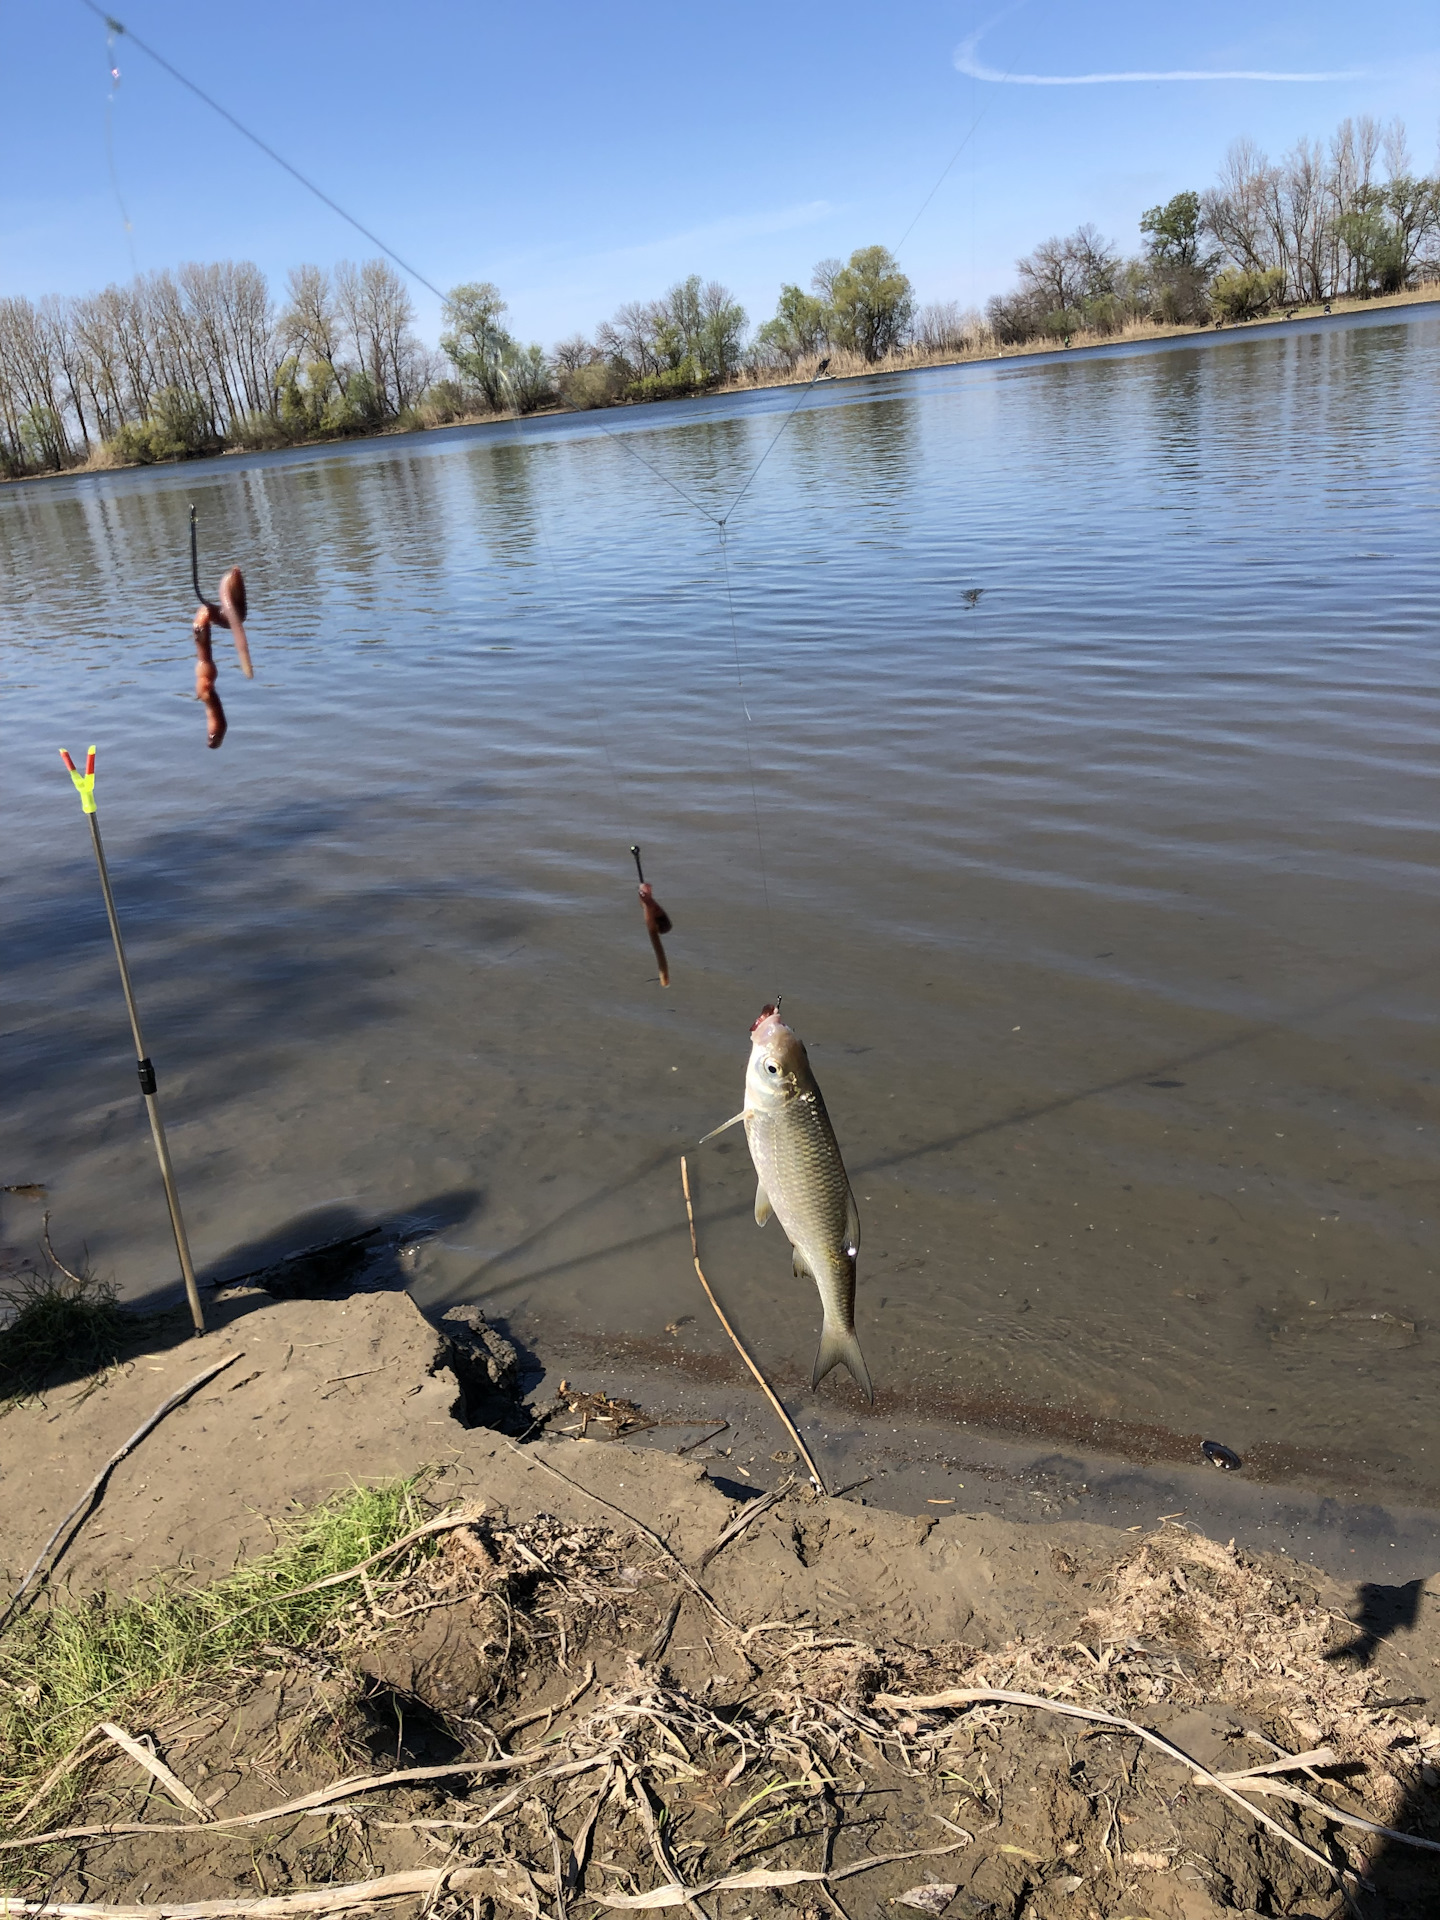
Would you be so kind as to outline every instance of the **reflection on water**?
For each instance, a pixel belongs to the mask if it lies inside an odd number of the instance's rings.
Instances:
[[[0,497],[0,617],[9,711],[4,1182],[44,1181],[60,1238],[141,1297],[170,1280],[165,1226],[83,825],[53,750],[99,740],[101,814],[198,1259],[213,1273],[320,1210],[416,1223],[446,1194],[417,1282],[428,1299],[474,1298],[515,1320],[542,1354],[579,1339],[661,1342],[691,1284],[675,1154],[737,1107],[750,1019],[778,991],[809,1045],[851,1167],[864,1221],[858,1327],[885,1408],[1183,1452],[1203,1430],[1270,1471],[1433,1497],[1440,1425],[1430,1381],[1435,1333],[1435,638],[1440,320],[1418,314],[1171,350],[942,371],[817,389],[773,450],[729,528],[732,635],[715,530],[618,441],[722,514],[795,401],[781,394],[6,489]],[[729,1134],[697,1160],[705,1267],[768,1362],[807,1380],[819,1315],[775,1228],[756,1232],[744,1146]],[[231,736],[211,755],[189,689],[187,511],[195,501],[206,581],[238,559],[250,585],[256,682],[221,667]],[[656,987],[626,849],[633,838],[674,921],[671,992]],[[4,1239],[28,1246],[39,1222],[7,1197]],[[703,1315],[681,1336],[693,1355],[720,1350]]]

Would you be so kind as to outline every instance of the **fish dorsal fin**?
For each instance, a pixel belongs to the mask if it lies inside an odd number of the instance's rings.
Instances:
[[[757,1184],[754,1212],[755,1221],[757,1226],[763,1228],[772,1216],[773,1208],[762,1184]]]

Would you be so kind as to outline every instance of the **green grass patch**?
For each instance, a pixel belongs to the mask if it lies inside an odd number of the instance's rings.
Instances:
[[[14,1316],[0,1333],[0,1415],[33,1396],[58,1379],[81,1380],[92,1378],[114,1362],[133,1323],[118,1304],[114,1286],[85,1272],[75,1276],[56,1271],[43,1275],[26,1275],[0,1290],[0,1301]]]
[[[172,1577],[120,1601],[101,1594],[87,1601],[59,1598],[48,1609],[32,1611],[0,1637],[0,1819],[10,1819],[44,1776],[101,1719],[127,1724],[138,1709],[152,1710],[208,1681],[220,1680],[242,1666],[266,1643],[311,1646],[340,1624],[360,1590],[359,1580],[308,1593],[296,1591],[331,1574],[347,1570],[403,1537],[425,1519],[414,1477],[349,1491],[283,1525],[276,1549],[206,1586],[186,1587]],[[79,1794],[82,1777],[71,1773],[49,1795],[46,1810],[53,1817]],[[437,1549],[434,1537],[420,1541],[378,1572],[388,1577]]]

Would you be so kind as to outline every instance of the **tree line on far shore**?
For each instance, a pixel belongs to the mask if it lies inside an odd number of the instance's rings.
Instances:
[[[1440,175],[1415,172],[1400,122],[1344,121],[1327,145],[1304,140],[1276,164],[1247,141],[1236,142],[1213,189],[1181,192],[1140,217],[1141,251],[1130,258],[1088,224],[1017,261],[1017,285],[978,313],[948,301],[922,306],[892,253],[878,245],[817,264],[808,287],[783,285],[775,314],[751,332],[746,311],[721,284],[692,275],[655,300],[627,303],[590,338],[576,335],[549,350],[517,340],[503,323],[507,305],[492,282],[469,282],[450,291],[438,355],[418,340],[407,286],[387,261],[292,269],[278,309],[263,272],[251,263],[187,264],[82,298],[0,299],[0,476],[179,458],[231,448],[261,448],[559,405],[581,409],[695,394],[739,381],[784,378],[838,352],[850,365],[933,359],[1086,335],[1108,336],[1140,322],[1189,326],[1245,320],[1287,307],[1395,292],[1440,275]]]

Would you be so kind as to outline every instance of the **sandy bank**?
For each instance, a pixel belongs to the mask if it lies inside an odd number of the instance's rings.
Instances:
[[[748,1498],[737,1451],[679,1455],[704,1429],[651,1428],[644,1447],[557,1434],[524,1445],[455,1418],[476,1381],[402,1292],[285,1301],[245,1288],[222,1302],[206,1341],[153,1335],[87,1398],[64,1386],[0,1421],[0,1564],[11,1587],[95,1468],[167,1394],[213,1359],[238,1356],[121,1463],[42,1601],[136,1586],[153,1570],[182,1566],[197,1584],[268,1547],[273,1523],[350,1485],[428,1469],[422,1497],[446,1521],[429,1557],[372,1569],[340,1628],[320,1649],[266,1647],[262,1661],[130,1714],[204,1818],[176,1809],[132,1756],[100,1738],[64,1823],[126,1830],[0,1851],[0,1884],[75,1907],[125,1903],[152,1917],[177,1900],[214,1900],[213,1913],[342,1911],[393,1891],[403,1914],[566,1913],[635,1904],[686,1881],[707,1915],[922,1912],[1195,1920],[1233,1913],[1342,1914],[1342,1875],[1357,1912],[1401,1916],[1435,1911],[1434,1854],[1353,1825],[1355,1817],[1438,1836],[1440,1629],[1433,1586],[1359,1592],[1295,1562],[1248,1555],[1175,1521],[1133,1533],[1057,1518],[1031,1525],[942,1505],[905,1515],[779,1483],[771,1500]],[[1330,1753],[1236,1804],[1154,1741],[1228,1773],[1322,1746]],[[1046,1709],[943,1697],[953,1688],[1042,1696]],[[1154,1734],[1144,1745],[1105,1714]],[[1066,1703],[1103,1721],[1061,1718]]]

